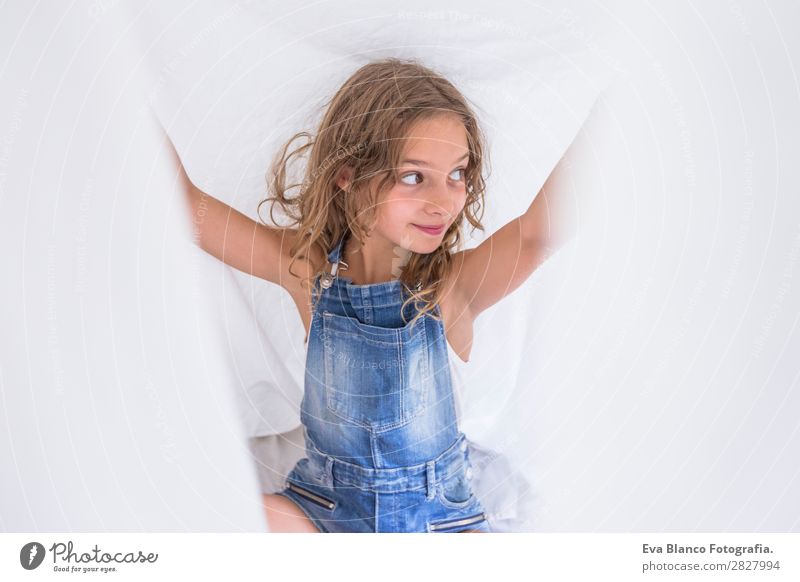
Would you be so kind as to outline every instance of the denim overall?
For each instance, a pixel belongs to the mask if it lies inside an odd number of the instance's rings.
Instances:
[[[327,289],[318,278],[314,287],[315,298],[320,294],[310,325],[301,418],[306,446],[306,457],[300,459],[287,476],[285,488],[278,493],[295,501],[321,532],[456,532],[466,530],[491,531],[482,505],[472,490],[468,442],[457,426],[445,333],[442,321],[425,314],[414,325],[404,324],[399,311],[408,294],[400,280],[357,286],[348,277],[336,276],[344,241],[343,237],[327,257],[332,266]],[[410,322],[415,312],[413,302],[406,306],[406,321]]]

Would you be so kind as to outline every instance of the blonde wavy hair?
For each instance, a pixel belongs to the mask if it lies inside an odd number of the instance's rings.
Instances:
[[[399,278],[409,295],[400,310],[405,323],[405,307],[412,300],[417,311],[411,325],[426,312],[436,317],[434,310],[444,292],[443,285],[452,267],[452,253],[458,251],[462,241],[461,227],[465,220],[475,229],[484,230],[480,220],[483,212],[485,187],[484,166],[488,166],[485,136],[472,109],[458,89],[441,75],[413,60],[389,58],[366,64],[353,73],[329,101],[323,104],[325,112],[315,133],[298,132],[276,154],[268,175],[269,196],[258,204],[270,203],[270,218],[277,202],[299,233],[290,250],[289,273],[297,259],[305,259],[313,266],[314,275],[301,280],[301,288],[319,284],[319,276],[328,271],[327,259],[320,265],[314,264],[309,251],[314,244],[326,255],[348,230],[362,245],[377,217],[376,210],[384,194],[396,184],[398,167],[403,151],[403,143],[414,123],[445,114],[458,116],[466,130],[469,153],[465,176],[467,198],[464,208],[445,233],[442,243],[433,253],[424,254],[412,253]],[[287,170],[291,159],[308,156],[302,183],[287,184]],[[337,186],[336,179],[344,165],[352,168],[349,194]],[[291,144],[303,136],[308,142],[290,151]],[[373,179],[378,182],[375,189],[368,188]],[[299,187],[299,192],[290,196],[289,191]]]

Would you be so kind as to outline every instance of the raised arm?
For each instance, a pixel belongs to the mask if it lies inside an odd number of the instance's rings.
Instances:
[[[297,236],[296,229],[276,228],[269,227],[255,221],[196,187],[190,180],[176,155],[180,175],[188,204],[195,240],[202,249],[225,263],[238,270],[280,285],[292,292],[299,288],[299,279],[289,273],[290,256],[289,251]],[[296,261],[292,271],[302,277],[307,276],[308,265],[303,261]]]
[[[575,157],[575,152],[580,132],[549,176],[525,213],[509,222],[475,248],[456,254],[454,263],[455,275],[455,291],[461,296],[473,319],[481,312],[493,305],[516,289],[552,254],[575,234],[575,216],[571,179],[569,169]]]

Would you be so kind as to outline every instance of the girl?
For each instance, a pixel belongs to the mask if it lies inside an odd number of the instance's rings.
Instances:
[[[263,498],[271,531],[376,532],[491,532],[484,508],[472,491],[468,443],[457,425],[448,359],[448,343],[457,358],[469,360],[475,317],[521,285],[566,233],[554,230],[544,194],[554,175],[524,214],[503,227],[473,250],[458,251],[463,223],[484,230],[478,216],[484,197],[485,140],[474,113],[461,93],[443,77],[416,62],[391,58],[367,64],[354,73],[333,97],[315,134],[299,133],[288,142],[272,164],[270,190],[270,216],[276,202],[293,221],[292,228],[275,228],[257,223],[186,182],[199,246],[230,266],[283,286],[294,300],[306,331],[306,370],[301,415],[307,453],[289,473],[283,491]],[[286,184],[290,158],[308,153],[303,183]],[[292,142],[302,135],[309,141],[286,155]]]

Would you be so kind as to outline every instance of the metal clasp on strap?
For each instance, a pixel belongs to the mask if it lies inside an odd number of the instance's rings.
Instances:
[[[331,287],[339,269],[341,264],[341,271],[347,270],[348,266],[346,262],[340,260],[340,261],[330,264],[332,265],[330,273],[324,273],[321,277],[320,283],[322,287],[326,289]]]

